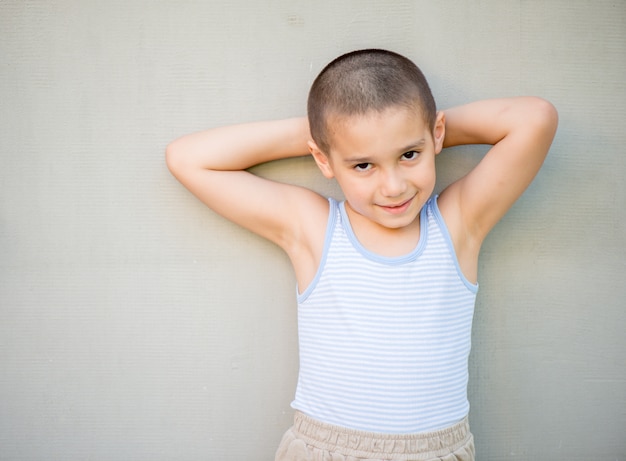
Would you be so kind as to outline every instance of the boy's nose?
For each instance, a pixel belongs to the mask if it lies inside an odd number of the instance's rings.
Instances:
[[[381,187],[381,191],[385,197],[396,197],[402,195],[405,191],[406,187],[406,183],[400,174],[394,171],[388,171],[383,174],[382,182]]]

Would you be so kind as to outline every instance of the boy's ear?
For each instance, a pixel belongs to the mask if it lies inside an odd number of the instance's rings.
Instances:
[[[317,145],[313,140],[309,140],[308,143],[309,150],[322,174],[328,179],[334,178],[334,174],[327,155],[321,151]]]
[[[435,125],[434,129],[433,136],[435,147],[435,154],[439,154],[442,150],[445,137],[445,115],[443,111],[438,111],[436,117]]]

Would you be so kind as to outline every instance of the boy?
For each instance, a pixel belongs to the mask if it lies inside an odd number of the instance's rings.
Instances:
[[[473,439],[468,427],[467,372],[472,317],[477,286],[478,251],[486,235],[528,186],[544,161],[557,127],[557,112],[548,102],[534,97],[481,101],[437,113],[433,96],[421,71],[407,58],[385,50],[361,50],[344,55],[331,62],[314,81],[308,99],[308,117],[219,128],[182,137],[167,147],[167,164],[174,175],[193,193],[216,212],[276,243],[288,254],[297,276],[300,370],[294,403],[295,424],[284,436],[277,453],[276,460],[350,459],[411,460],[474,460]],[[346,199],[340,203],[298,186],[281,184],[254,176],[244,170],[258,163],[310,153],[324,176],[337,181]],[[444,147],[477,143],[494,145],[470,173],[447,187],[439,197],[431,197],[435,186],[435,157]]]

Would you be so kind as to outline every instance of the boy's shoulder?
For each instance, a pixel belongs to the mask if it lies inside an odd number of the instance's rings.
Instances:
[[[468,232],[467,225],[463,218],[460,183],[453,183],[443,190],[437,198],[437,206],[442,217],[454,248],[456,257],[462,273],[470,282],[477,283],[477,268],[478,258],[482,242],[471,238],[471,233]]]
[[[291,206],[281,209],[284,215],[285,222],[289,222],[289,229],[285,229],[290,235],[285,238],[282,247],[290,259],[296,275],[298,286],[303,287],[307,286],[314,277],[316,273],[322,257],[331,207],[331,199],[307,188],[296,186],[290,186],[283,192],[290,195]]]

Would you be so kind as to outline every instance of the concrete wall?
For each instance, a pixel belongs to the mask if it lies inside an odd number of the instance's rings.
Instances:
[[[215,125],[303,114],[307,88],[321,67],[334,56],[354,48],[385,47],[407,54],[423,67],[441,107],[485,97],[532,94],[548,98],[560,109],[561,125],[547,163],[533,185],[487,240],[480,263],[480,291],[475,318],[470,389],[472,425],[480,460],[626,460],[626,159],[626,4],[623,0],[421,1],[153,1],[3,0],[0,7],[0,460],[269,460],[291,419],[290,407],[297,371],[294,281],[287,259],[277,248],[223,220],[195,201],[166,171],[163,155],[166,144],[179,135]],[[307,185],[327,194],[339,193],[333,184],[324,181],[307,158],[257,168],[259,174]],[[439,157],[440,187],[473,165],[485,149],[457,148]]]

